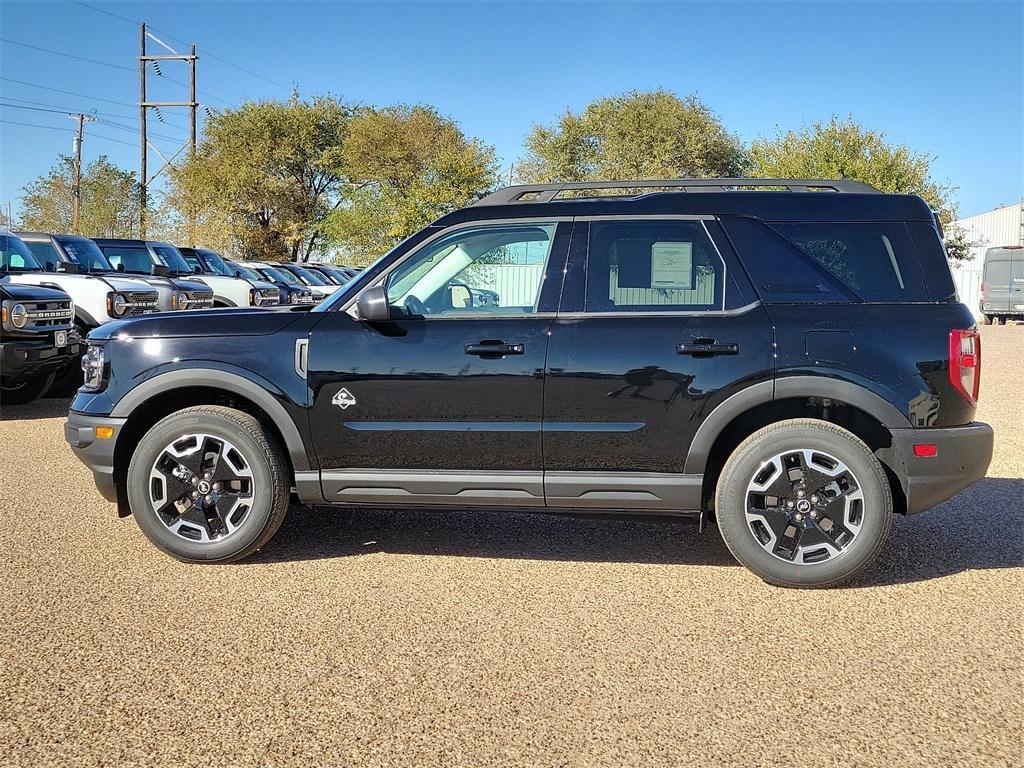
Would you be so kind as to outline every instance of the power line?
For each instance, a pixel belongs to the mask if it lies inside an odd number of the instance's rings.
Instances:
[[[26,106],[0,103],[0,107],[29,110],[48,113],[65,114],[77,113],[77,110],[59,109],[48,109],[40,107]],[[117,129],[123,130],[137,134],[139,129],[110,120],[99,117],[99,113],[86,111],[84,114],[90,114],[99,122]],[[169,136],[161,134],[150,132],[151,136],[168,141],[180,142],[183,138]]]
[[[36,88],[79,97],[101,102],[109,103],[121,106],[136,107],[136,104],[108,99],[60,89],[19,80],[2,76],[0,76],[0,80]]]
[[[111,113],[94,109],[88,110],[83,110],[78,107],[66,107],[59,105],[32,100],[13,97],[5,94],[1,98],[6,101],[13,101],[40,107],[52,107],[59,111],[64,112],[75,113],[85,111],[90,112],[93,114],[107,117],[131,120],[135,119],[138,115],[129,115],[118,113]],[[164,119],[163,122],[169,126],[178,128],[182,130],[187,130],[186,126],[169,120]]]
[[[254,77],[258,78],[285,90],[290,90],[289,86],[284,85],[269,78],[216,55],[204,48],[200,50],[202,54]],[[78,0],[74,0],[75,4],[85,7],[97,12],[137,25],[142,22],[97,7]],[[189,43],[163,30],[158,29],[149,25],[151,29],[184,45]]]
[[[47,53],[111,68],[134,72],[132,68],[76,55],[32,45],[4,38],[0,38],[0,42],[10,45],[14,45]]]
[[[75,129],[32,123],[0,119],[0,123],[60,131],[65,132],[75,132]],[[97,134],[92,134],[93,138],[98,138],[128,146],[135,147],[135,143],[126,142],[116,138]]]

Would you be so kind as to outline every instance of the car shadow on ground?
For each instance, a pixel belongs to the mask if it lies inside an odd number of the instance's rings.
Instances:
[[[293,508],[276,537],[261,552],[243,562],[253,564],[351,556],[379,552],[405,554],[593,562],[723,566],[736,564],[713,525],[700,535],[694,520],[672,519],[578,517],[490,510],[342,509],[320,508]],[[1024,479],[986,478],[936,509],[911,518],[897,518],[890,541],[876,565],[848,586],[855,588],[924,581],[965,571],[1024,567]]]
[[[26,404],[18,405],[8,405],[0,400],[0,421],[29,420],[51,418],[63,418],[67,416],[72,398],[60,397],[62,398],[42,398]]]

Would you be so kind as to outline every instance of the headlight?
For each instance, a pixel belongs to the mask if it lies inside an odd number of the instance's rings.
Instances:
[[[300,297],[299,293],[293,292],[289,294],[289,302],[294,304],[299,303]]]
[[[125,314],[129,308],[129,303],[126,297],[118,293],[110,293],[107,297],[107,308],[108,314],[112,317],[119,317]]]
[[[103,385],[105,370],[105,355],[103,347],[95,344],[90,344],[82,358],[81,365],[83,370],[84,386],[91,389],[100,389]]]
[[[27,322],[28,314],[26,307],[22,304],[18,303],[11,308],[10,315],[10,320],[13,326],[17,328],[23,328]]]
[[[255,306],[257,302],[257,293],[255,289],[249,288],[249,306]]]

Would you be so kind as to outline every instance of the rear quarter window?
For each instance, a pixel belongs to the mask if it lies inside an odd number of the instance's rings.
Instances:
[[[768,222],[769,226],[786,238],[844,286],[866,302],[909,302],[930,300],[915,248],[905,224],[885,222]]]

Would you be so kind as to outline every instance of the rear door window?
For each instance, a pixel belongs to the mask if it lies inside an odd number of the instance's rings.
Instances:
[[[723,308],[725,265],[700,221],[593,221],[590,226],[590,241],[587,267],[585,311],[590,312],[662,312],[719,310]]]
[[[866,302],[900,302],[929,300],[928,292],[923,279],[918,258],[906,227],[903,223],[872,222],[862,223],[834,222],[768,222],[771,227],[788,239],[847,288]]]

